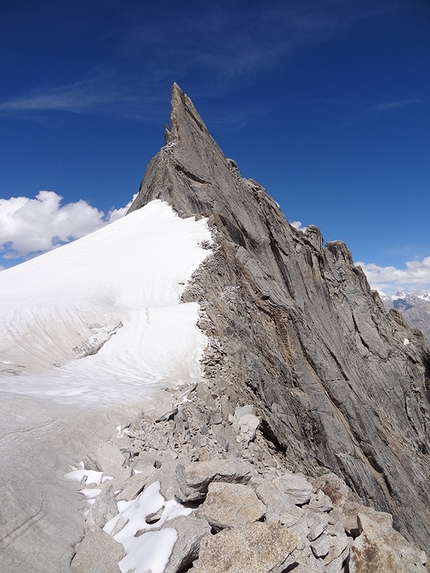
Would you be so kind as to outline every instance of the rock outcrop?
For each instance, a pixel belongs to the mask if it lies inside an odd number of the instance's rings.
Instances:
[[[430,552],[430,404],[430,347],[419,331],[412,331],[397,312],[386,313],[377,293],[371,291],[362,270],[354,266],[350,252],[341,240],[325,244],[318,228],[310,227],[303,233],[291,227],[279,207],[256,181],[242,178],[235,162],[224,157],[190,100],[175,84],[172,90],[171,128],[166,128],[166,144],[148,166],[132,211],[157,198],[167,202],[182,216],[208,217],[216,248],[196,274],[184,296],[185,301],[198,301],[202,310],[200,325],[210,340],[203,364],[206,384],[197,389],[198,398],[194,411],[187,414],[183,406],[170,419],[177,429],[171,440],[184,436],[183,449],[202,460],[243,452],[263,467],[273,455],[283,467],[315,478],[330,471],[342,478],[361,502],[393,515],[394,527],[408,539]],[[342,541],[312,542],[311,553],[319,559],[336,554],[332,561],[342,562],[344,538],[334,531],[327,535]],[[354,543],[353,571],[363,571],[362,558],[374,537],[374,527],[363,519],[358,526],[364,536],[362,543]],[[322,503],[325,495],[334,503],[333,497],[320,486]],[[205,543],[205,552],[217,551],[214,544]],[[253,411],[241,412],[236,408],[251,405]],[[380,547],[380,556],[390,549]]]

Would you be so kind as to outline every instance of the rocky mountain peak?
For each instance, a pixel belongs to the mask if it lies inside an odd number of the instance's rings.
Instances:
[[[235,162],[225,157],[211,136],[190,99],[174,84],[172,91],[171,127],[166,129],[166,144],[148,165],[139,193],[130,210],[138,209],[153,199],[160,199],[170,204],[181,217],[207,217],[215,240],[214,251],[188,286],[183,300],[199,302],[203,313],[200,324],[210,341],[203,364],[209,399],[225,400],[233,410],[251,403],[261,421],[260,432],[268,450],[275,453],[287,468],[316,477],[329,470],[344,479],[362,502],[393,515],[395,527],[409,539],[430,551],[430,439],[430,347],[420,332],[410,329],[396,310],[386,312],[377,293],[371,291],[363,271],[355,266],[349,249],[340,240],[323,245],[322,233],[312,225],[303,233],[290,225],[279,207],[255,180],[242,178]],[[226,421],[210,427],[218,445],[230,447],[225,435]]]

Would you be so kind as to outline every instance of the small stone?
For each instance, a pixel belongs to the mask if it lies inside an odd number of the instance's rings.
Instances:
[[[131,471],[129,467],[124,467],[125,458],[117,446],[111,443],[105,442],[100,445],[97,449],[95,456],[97,464],[101,468],[105,474],[117,478],[127,479],[130,475]]]
[[[330,552],[331,544],[328,535],[322,535],[317,539],[310,543],[313,554],[318,558],[324,558]]]
[[[319,489],[316,493],[312,493],[310,498],[309,505],[310,508],[321,512],[328,512],[333,509],[333,505],[330,498],[321,490]]]
[[[328,496],[334,505],[342,504],[345,500],[354,498],[351,490],[345,483],[345,482],[333,473],[329,473],[321,476],[313,481],[314,492],[316,492],[320,490]]]
[[[330,543],[330,550],[324,559],[324,561],[327,565],[340,556],[348,545],[348,539],[346,535],[343,530],[337,530],[334,536],[333,534],[327,535]]]
[[[162,464],[162,465],[157,471],[153,480],[160,482],[160,492],[166,500],[171,499],[174,497],[181,497],[181,492],[186,488],[186,481],[184,465],[179,461],[170,461]]]
[[[303,510],[294,504],[292,498],[275,487],[267,480],[261,480],[256,490],[256,493],[259,498],[266,506],[266,520],[272,522],[278,522],[288,527],[289,527],[296,523],[303,513]]]
[[[330,563],[326,565],[325,572],[326,573],[341,573],[344,560],[342,556],[338,556],[337,558],[333,559]]]
[[[237,442],[244,444],[248,444],[255,439],[256,431],[261,422],[261,418],[254,414],[254,407],[251,405],[241,407],[237,407],[235,410],[233,426],[237,434]]]
[[[317,539],[326,529],[328,525],[328,521],[327,517],[319,514],[315,514],[315,516],[310,522],[308,536],[309,541],[313,541]],[[316,516],[320,519],[315,519]]]
[[[127,525],[129,521],[128,519],[121,515],[118,519],[113,529],[110,534],[113,537]]]

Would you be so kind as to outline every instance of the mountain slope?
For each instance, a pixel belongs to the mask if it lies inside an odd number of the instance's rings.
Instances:
[[[155,201],[144,208],[82,239],[0,273],[0,482],[0,570],[4,573],[64,573],[69,570],[75,544],[84,536],[84,522],[80,510],[83,505],[75,488],[64,477],[71,467],[90,455],[116,450],[106,441],[117,434],[116,426],[143,411],[149,419],[162,417],[171,412],[172,399],[181,400],[184,392],[201,380],[200,359],[207,340],[195,324],[200,316],[197,303],[181,304],[180,297],[192,273],[207,256],[211,235],[204,220],[180,219],[165,202]],[[124,459],[118,449],[120,471],[130,474],[121,465]],[[111,462],[106,452],[101,459]]]
[[[384,305],[388,310],[393,308],[401,312],[405,319],[412,328],[417,328],[422,331],[429,341],[430,339],[430,293],[419,293],[399,292],[394,296],[383,295],[382,298]]]
[[[279,208],[258,183],[241,177],[235,162],[226,158],[212,138],[190,99],[174,84],[172,92],[171,129],[166,129],[166,144],[148,166],[139,194],[129,211],[134,212],[154,199],[166,201],[183,217],[207,217],[215,238],[216,250],[184,295],[184,301],[199,301],[210,319],[200,324],[211,339],[210,351],[205,358],[205,376],[211,381],[214,393],[227,395],[233,405],[253,402],[263,419],[262,428],[268,442],[280,452],[289,466],[316,475],[327,468],[342,476],[358,495],[369,504],[393,514],[396,527],[405,535],[430,551],[430,502],[428,486],[430,478],[429,434],[430,420],[430,348],[420,333],[411,331],[397,311],[386,313],[377,294],[371,291],[362,270],[354,266],[350,252],[341,241],[325,244],[318,229],[312,226],[303,234],[290,226]]]

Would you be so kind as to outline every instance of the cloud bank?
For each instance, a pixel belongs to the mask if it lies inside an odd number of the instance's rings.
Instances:
[[[82,200],[62,205],[62,197],[53,191],[40,191],[33,200],[27,197],[13,197],[9,199],[0,199],[0,258],[7,259],[27,258],[47,251],[66,243],[84,236],[123,216],[126,212],[130,204],[120,209],[113,209],[106,214]]]
[[[398,291],[418,292],[424,290],[430,290],[430,255],[419,261],[407,261],[404,269],[399,269],[392,266],[384,267],[379,266],[373,263],[369,264],[361,262],[357,262],[357,266],[361,266],[367,277],[372,288],[390,294],[394,294]]]

